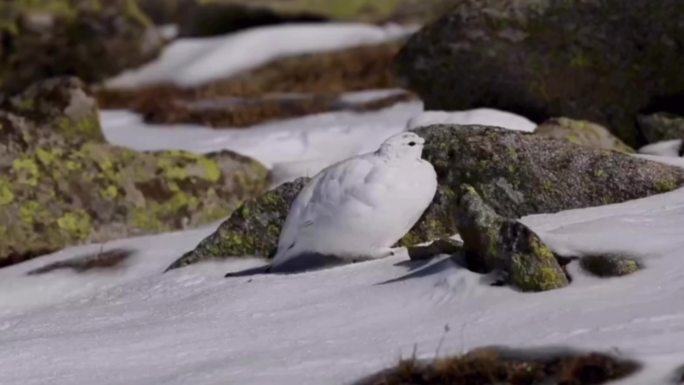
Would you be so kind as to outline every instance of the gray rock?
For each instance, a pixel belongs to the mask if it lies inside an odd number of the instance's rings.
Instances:
[[[286,219],[291,203],[308,181],[308,178],[300,178],[292,182],[287,182],[257,198],[247,201],[230,216],[213,234],[206,238],[193,250],[185,254],[166,269],[171,270],[207,260],[225,258],[233,256],[251,256],[272,257],[275,253],[280,231]]]
[[[464,248],[469,268],[486,273],[495,270],[505,272],[511,285],[523,291],[544,291],[568,286],[568,279],[553,253],[534,232],[520,222],[502,217],[491,209],[471,186],[464,185],[459,192],[461,196],[456,214],[458,231],[464,242]]]
[[[263,191],[267,184],[268,172],[257,162],[227,151],[202,156],[181,151],[169,151],[141,153],[103,143],[94,101],[78,81],[71,79],[57,79],[39,83],[23,94],[0,105],[0,266],[5,266],[72,245],[187,228],[212,222],[226,216],[243,200]]]
[[[641,269],[640,263],[635,258],[617,255],[593,255],[580,258],[580,266],[589,273],[599,277],[617,277],[631,274]]]
[[[417,133],[427,139],[423,156],[435,167],[442,190],[451,191],[447,196],[456,197],[461,185],[468,184],[474,187],[485,202],[501,215],[512,218],[538,213],[549,213],[570,209],[595,206],[626,201],[673,190],[684,184],[684,171],[680,168],[641,159],[619,152],[594,149],[536,135],[481,126],[460,126],[439,125],[418,129]]]
[[[591,121],[606,126],[621,139],[631,146],[641,145],[635,123],[637,113],[661,98],[680,93],[684,90],[684,36],[684,2],[677,0],[633,0],[626,6],[624,0],[586,1],[556,0],[461,0],[447,15],[424,28],[410,39],[397,58],[398,71],[408,87],[417,92],[430,110],[460,110],[485,106],[519,113],[539,123],[556,115]]]
[[[643,135],[649,144],[657,142],[684,138],[684,117],[669,113],[662,112],[648,115],[639,115],[638,120],[639,127]]]
[[[561,117],[548,120],[538,126],[534,132],[535,134],[552,138],[565,140],[571,143],[599,149],[619,151],[632,154],[634,150],[612,134],[609,130],[602,126],[591,122],[571,119]]]
[[[133,0],[51,0],[47,1],[7,1],[0,4],[0,77],[0,88],[10,92],[22,90],[35,81],[62,75],[75,75],[89,82],[100,81],[125,69],[138,66],[155,57],[161,48],[162,42],[149,21]]]

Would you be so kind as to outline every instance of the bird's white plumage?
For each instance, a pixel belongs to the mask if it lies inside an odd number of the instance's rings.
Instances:
[[[277,253],[273,261],[274,268],[301,254],[319,254],[336,256],[343,259],[376,258],[389,255],[391,246],[410,230],[433,199],[437,186],[436,174],[431,164],[421,158],[424,139],[414,133],[404,132],[388,138],[377,151],[351,158],[328,167],[315,176],[302,190],[292,204],[280,236]]]

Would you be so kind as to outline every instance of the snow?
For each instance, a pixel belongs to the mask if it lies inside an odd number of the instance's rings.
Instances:
[[[111,242],[108,247],[128,246],[141,250],[123,273],[80,274],[59,271],[45,276],[24,276],[32,268],[100,247],[94,246],[75,248],[0,271],[0,347],[0,381],[3,385],[74,384],[130,385],[173,384],[222,385],[228,383],[271,384],[296,384],[347,383],[410,356],[415,344],[419,358],[433,356],[447,324],[451,331],[447,334],[440,354],[451,354],[486,345],[504,345],[515,347],[565,346],[618,353],[645,362],[646,368],[635,378],[623,384],[663,383],[684,360],[684,303],[681,294],[684,289],[684,236],[684,190],[621,204],[533,216],[523,219],[555,249],[564,253],[627,252],[640,257],[647,268],[631,276],[604,280],[585,275],[572,263],[573,283],[567,288],[535,294],[488,286],[483,278],[442,258],[412,273],[404,263],[406,255],[303,274],[222,279],[222,273],[257,263],[253,260],[202,264],[163,274],[163,270],[176,256],[191,248],[214,228]]]
[[[415,32],[416,27],[407,27],[391,24],[384,26],[376,26],[352,23],[302,23],[298,24],[260,27],[219,37],[178,39],[167,46],[158,59],[138,69],[127,71],[106,82],[107,86],[113,88],[131,88],[162,83],[170,83],[186,87],[201,85],[210,81],[229,77],[246,70],[254,68],[284,56],[343,49],[366,44],[376,44],[400,38]]]
[[[227,149],[257,160],[272,170],[272,182],[277,184],[303,176],[312,176],[329,165],[352,156],[376,150],[386,138],[403,130],[408,119],[422,111],[422,102],[407,102],[374,112],[363,113],[337,112],[312,115],[299,118],[262,124],[248,128],[232,129],[226,128],[214,129],[196,125],[151,125],[144,123],[139,115],[126,111],[101,111],[101,121],[104,134],[109,142],[141,151],[171,149],[179,149],[197,153],[206,153]]]
[[[478,125],[483,125],[499,127],[518,131],[533,132],[538,125],[526,118],[509,112],[486,108],[475,109],[462,111],[426,111],[410,120],[407,124],[407,129],[410,130],[420,127],[439,124]]]
[[[682,140],[668,140],[647,145],[639,149],[639,153],[650,155],[677,157],[682,144]]]

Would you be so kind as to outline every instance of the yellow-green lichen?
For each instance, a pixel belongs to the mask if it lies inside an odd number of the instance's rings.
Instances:
[[[63,153],[62,149],[46,149],[40,147],[36,149],[36,156],[39,161],[43,166],[48,167],[56,163]]]
[[[142,230],[154,232],[159,232],[165,230],[163,223],[156,217],[152,215],[148,212],[144,210],[140,209],[135,209],[133,213],[132,220],[132,225],[136,228]]]
[[[38,185],[39,178],[40,174],[38,165],[33,159],[29,158],[18,158],[13,161],[12,168],[19,176],[19,181],[34,187]]]
[[[213,160],[203,157],[198,160],[198,164],[202,166],[205,172],[205,176],[208,181],[213,182],[217,182],[220,180],[222,173],[220,168],[218,164]]]
[[[109,185],[100,192],[101,196],[106,199],[113,200],[118,197],[118,189],[117,187],[113,185]]]
[[[76,138],[80,139],[85,138],[98,141],[103,139],[102,138],[98,116],[88,116],[77,120],[73,120],[66,117],[57,120],[56,125],[59,132],[66,137],[71,138]]]
[[[74,238],[81,240],[85,240],[90,235],[92,227],[92,221],[90,216],[82,210],[78,210],[76,211],[66,213],[57,220],[57,224],[60,229]]]
[[[668,192],[676,189],[677,188],[677,184],[675,180],[669,178],[665,178],[663,179],[659,179],[656,183],[656,187],[659,192]]]
[[[15,200],[15,196],[12,189],[10,184],[7,180],[0,178],[0,206],[11,204]]]
[[[42,207],[39,202],[35,201],[28,201],[21,206],[19,212],[21,221],[25,224],[30,225],[35,223],[40,211]]]

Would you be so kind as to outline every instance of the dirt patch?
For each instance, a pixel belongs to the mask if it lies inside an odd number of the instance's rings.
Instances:
[[[133,90],[101,90],[97,93],[99,105],[105,108],[127,108],[143,114],[147,122],[162,123],[195,123],[213,126],[243,127],[274,119],[290,118],[315,113],[344,110],[361,111],[371,111],[414,98],[410,93],[400,94],[361,103],[347,103],[339,100],[342,93],[362,90],[396,88],[398,83],[391,70],[392,62],[401,45],[398,41],[380,44],[356,47],[343,50],[280,59],[256,69],[231,78],[192,88],[182,88],[171,85],[163,85]]]
[[[400,362],[396,367],[370,377],[357,383],[356,385],[493,385],[596,385],[626,377],[637,371],[639,366],[635,362],[623,360],[597,353],[590,353],[582,355],[565,355],[543,358],[531,356],[527,357],[522,356],[515,358],[492,349],[483,349],[461,356],[446,358],[428,362],[422,362],[412,359]]]
[[[134,250],[124,249],[114,249],[106,251],[101,251],[97,253],[78,256],[67,260],[55,262],[39,268],[29,271],[27,275],[40,275],[52,272],[58,270],[71,270],[78,273],[83,273],[91,271],[114,270],[122,267],[124,264],[135,252]]]

